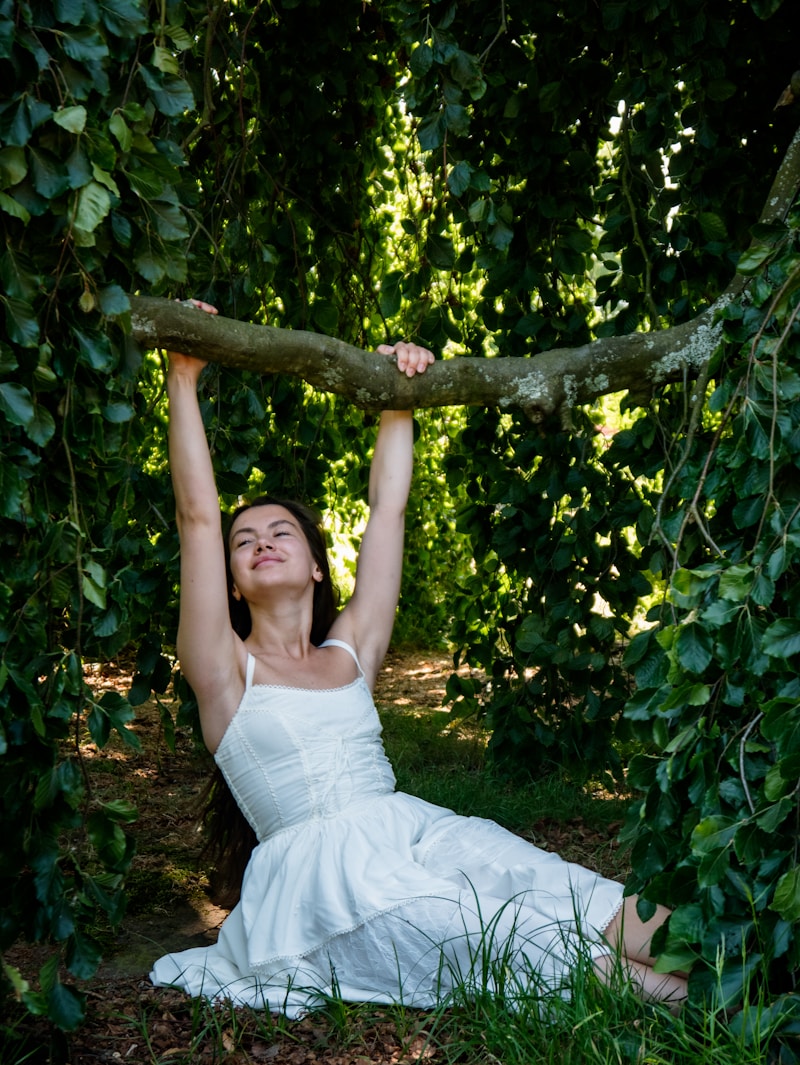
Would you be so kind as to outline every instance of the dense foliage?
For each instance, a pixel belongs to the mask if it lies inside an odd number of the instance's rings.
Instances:
[[[69,1028],[80,1020],[81,998],[62,976],[89,977],[99,956],[90,932],[99,910],[115,921],[123,911],[122,880],[134,854],[125,805],[94,803],[80,768],[82,742],[104,746],[113,730],[129,745],[134,704],[172,682],[176,548],[165,465],[162,364],[130,342],[128,293],[207,297],[230,317],[333,334],[365,347],[402,334],[469,357],[516,356],[685,321],[726,287],[796,123],[796,108],[771,109],[797,60],[781,0],[546,3],[386,2],[154,3],[138,0],[0,1],[0,66],[10,89],[0,104],[0,295],[6,331],[0,344],[0,532],[6,559],[0,586],[0,790],[0,952],[20,936],[57,945],[34,990],[6,965],[5,977],[30,1008]],[[534,770],[583,762],[621,774],[617,741],[634,733],[649,745],[631,775],[648,793],[635,827],[636,885],[648,898],[680,903],[666,946],[669,958],[715,960],[722,939],[765,979],[796,968],[797,875],[790,828],[796,815],[796,515],[790,471],[796,464],[796,228],[786,228],[747,267],[753,279],[746,298],[727,307],[724,348],[702,386],[628,397],[623,432],[615,415],[576,411],[571,422],[534,429],[515,411],[422,418],[420,489],[412,501],[409,589],[401,624],[407,635],[445,622],[462,655],[488,672],[488,688],[452,681],[456,710],[487,713],[496,758]],[[255,487],[329,503],[346,544],[361,514],[370,437],[361,415],[294,382],[209,369],[203,403],[224,503]],[[83,666],[134,648],[138,672],[129,698],[95,695]],[[620,656],[643,601],[671,580],[671,603]],[[448,491],[459,511],[453,524],[437,504]],[[735,1000],[743,981],[725,970],[726,995]]]
[[[783,992],[759,1020],[763,1035],[777,1027],[795,1031],[800,999],[794,992],[800,954],[796,930],[800,914],[800,874],[797,851],[800,784],[800,607],[797,578],[800,565],[800,331],[798,327],[800,276],[800,211],[795,211],[788,226],[761,233],[762,241],[739,264],[754,278],[746,298],[725,311],[725,343],[711,368],[717,383],[696,395],[694,429],[680,441],[668,484],[657,506],[655,532],[668,547],[669,601],[650,612],[657,625],[634,638],[625,659],[637,679],[637,691],[626,707],[626,716],[656,753],[636,756],[628,780],[647,795],[631,812],[629,832],[634,841],[631,890],[641,890],[645,900],[667,900],[676,908],[663,941],[662,966],[689,967],[700,961],[693,974],[694,990],[729,1007],[764,991]],[[635,452],[635,431],[624,442]]]

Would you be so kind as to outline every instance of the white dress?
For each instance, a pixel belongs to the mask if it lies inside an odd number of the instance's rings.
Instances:
[[[426,1009],[441,1001],[454,986],[495,989],[499,972],[522,985],[534,980],[558,991],[581,950],[591,957],[609,952],[601,934],[621,907],[623,886],[538,848],[488,820],[464,816],[395,790],[395,778],[381,741],[381,725],[363,673],[345,687],[320,691],[252,683],[255,660],[249,657],[244,697],[214,756],[258,840],[245,873],[240,901],[223,924],[216,944],[164,956],[155,963],[150,979],[158,986],[179,986],[192,995],[264,1008],[295,1017],[333,993],[349,1001],[398,1002]],[[326,641],[345,648],[359,664],[353,649],[339,641]]]

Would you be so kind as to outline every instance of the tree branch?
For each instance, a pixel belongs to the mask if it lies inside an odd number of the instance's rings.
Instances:
[[[746,281],[738,274],[715,303],[691,321],[662,331],[604,338],[576,348],[555,349],[527,358],[467,358],[439,361],[429,368],[423,380],[401,376],[384,356],[367,352],[321,334],[249,324],[201,313],[169,299],[131,296],[133,337],[144,346],[171,348],[233,368],[298,376],[318,389],[343,395],[359,408],[371,410],[423,408],[456,405],[519,407],[536,423],[573,405],[590,402],[607,393],[629,390],[635,394],[653,391],[670,381],[697,376],[717,346],[722,332],[715,313],[742,292]],[[785,154],[759,221],[774,221],[784,217],[800,189],[800,129]]]

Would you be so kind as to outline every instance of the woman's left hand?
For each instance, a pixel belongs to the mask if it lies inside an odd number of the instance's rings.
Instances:
[[[402,341],[391,345],[382,344],[377,347],[377,353],[396,356],[397,367],[399,371],[404,373],[410,378],[418,374],[422,374],[435,360],[434,354],[427,349],[412,343]]]

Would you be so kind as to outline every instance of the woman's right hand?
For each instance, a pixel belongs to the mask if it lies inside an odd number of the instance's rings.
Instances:
[[[203,368],[207,365],[207,360],[194,356],[189,356],[179,352],[167,351],[169,376],[189,377],[197,381]],[[218,314],[217,308],[207,302],[193,299],[184,302],[200,310],[213,315]]]

